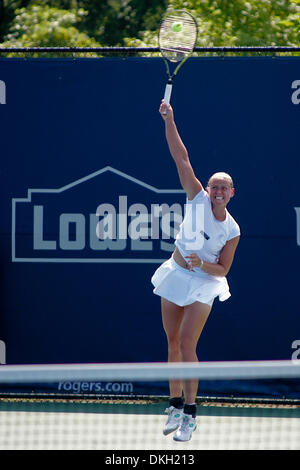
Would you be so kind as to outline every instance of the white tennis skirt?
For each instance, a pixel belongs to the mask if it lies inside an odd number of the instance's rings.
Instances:
[[[166,261],[157,269],[152,277],[151,281],[154,286],[154,294],[158,295],[180,306],[186,306],[198,301],[212,306],[215,297],[219,296],[219,301],[226,301],[231,295],[226,277],[221,277],[211,276],[203,272],[198,272],[190,271],[180,266],[174,261],[173,256]]]

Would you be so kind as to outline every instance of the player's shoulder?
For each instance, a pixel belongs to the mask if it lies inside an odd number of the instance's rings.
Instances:
[[[231,215],[231,214],[227,209],[228,218],[228,222],[229,228],[231,233],[235,233],[235,237],[236,236],[240,235],[241,231],[240,232],[240,227],[238,223],[235,218]]]
[[[191,203],[196,203],[209,201],[209,196],[206,190],[202,187],[201,188],[197,193],[196,193],[192,199],[188,199],[188,202]]]

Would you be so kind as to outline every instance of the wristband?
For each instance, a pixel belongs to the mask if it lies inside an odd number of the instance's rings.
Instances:
[[[199,268],[202,269],[204,262],[201,258],[201,260]]]

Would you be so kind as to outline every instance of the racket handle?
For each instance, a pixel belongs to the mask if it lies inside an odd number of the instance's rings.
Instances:
[[[164,99],[164,103],[167,105],[169,105],[172,91],[172,84],[168,83],[167,84],[165,90]],[[164,114],[166,114],[165,112]]]

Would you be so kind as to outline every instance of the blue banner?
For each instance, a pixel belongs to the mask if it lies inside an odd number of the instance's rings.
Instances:
[[[153,362],[167,361],[167,345],[160,318],[160,299],[152,293],[151,276],[160,263],[172,255],[175,235],[184,213],[185,196],[165,140],[164,126],[158,111],[166,80],[164,62],[158,58],[101,59],[0,59],[1,189],[0,251],[1,255],[0,336],[0,363],[22,363]],[[199,361],[298,359],[300,348],[300,310],[297,294],[299,287],[300,237],[299,154],[300,92],[299,57],[244,57],[207,58],[191,58],[183,67],[175,81],[172,100],[176,121],[196,174],[204,185],[215,171],[228,171],[234,179],[236,192],[228,208],[240,225],[242,234],[233,265],[228,276],[232,297],[223,304],[216,300],[198,346]],[[300,396],[294,382],[283,390],[277,381],[263,385],[252,384],[247,393],[282,396]],[[200,393],[244,394],[243,383],[199,386]],[[107,393],[107,389],[89,390],[91,385],[71,385],[60,386],[59,392],[72,392]],[[151,387],[123,391],[117,383],[111,394],[146,393]],[[158,393],[169,391],[165,383]]]

